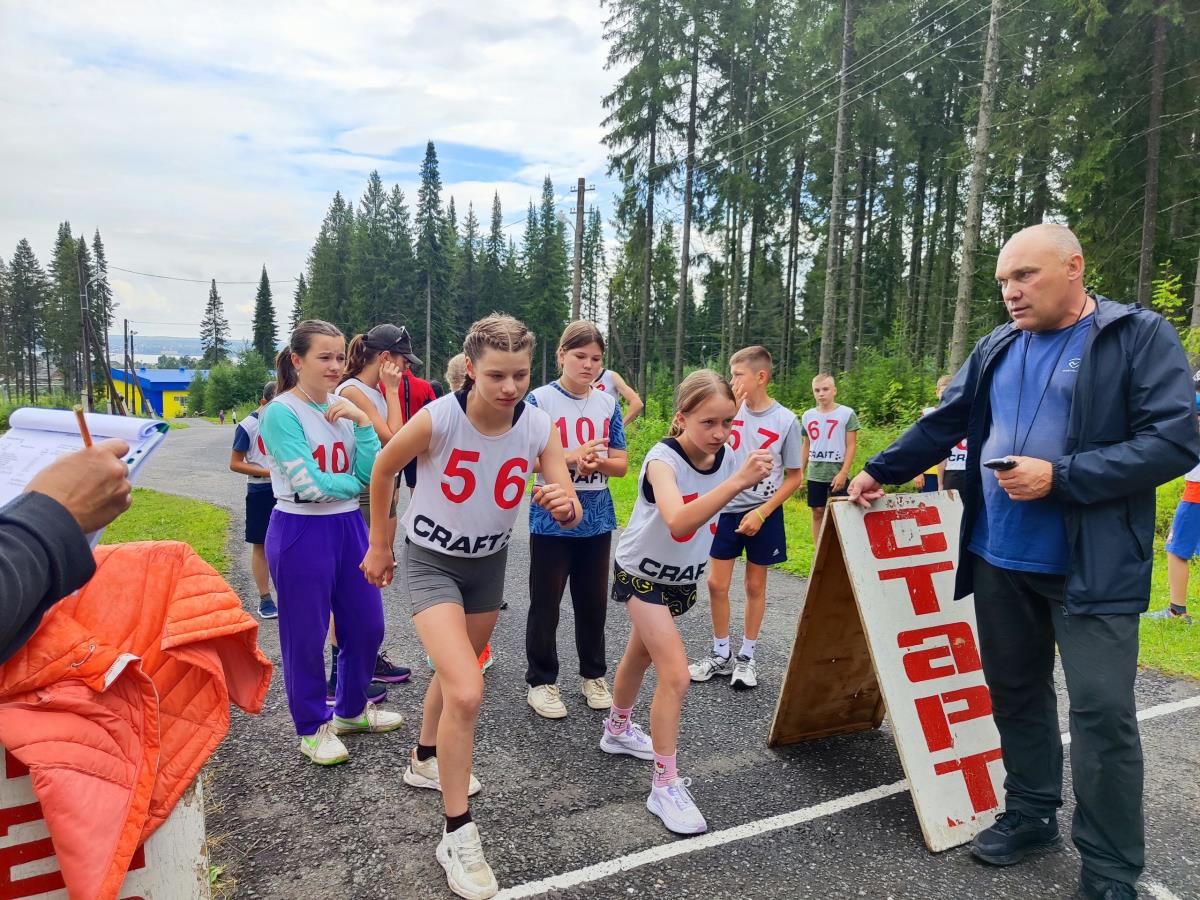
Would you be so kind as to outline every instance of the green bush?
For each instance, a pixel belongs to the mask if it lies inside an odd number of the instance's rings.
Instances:
[[[78,397],[59,392],[47,395],[39,395],[36,402],[31,402],[28,398],[15,400],[11,402],[0,401],[0,430],[7,430],[9,426],[9,416],[17,409],[31,406],[39,408],[58,409],[71,409],[80,402]]]

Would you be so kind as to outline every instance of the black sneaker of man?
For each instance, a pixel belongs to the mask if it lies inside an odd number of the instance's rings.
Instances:
[[[1004,866],[1015,864],[1034,853],[1058,850],[1063,846],[1056,819],[1052,816],[1045,820],[1017,811],[1006,811],[1000,815],[994,825],[978,834],[973,840],[970,849],[972,854],[981,860],[993,865]]]
[[[1103,876],[1083,868],[1081,871],[1080,886],[1083,896],[1089,900],[1136,900],[1138,894],[1135,886],[1130,884]]]

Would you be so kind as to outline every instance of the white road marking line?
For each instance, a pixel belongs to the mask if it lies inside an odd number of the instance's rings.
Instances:
[[[568,872],[504,889],[496,895],[496,900],[519,900],[537,896],[551,891],[571,888],[639,867],[779,830],[828,816],[906,791],[909,787],[906,779],[830,800],[805,808],[709,833],[697,837],[676,840]],[[1200,694],[1183,700],[1161,704],[1139,711],[1137,717],[1140,722],[1200,707]],[[1157,900],[1180,900],[1158,882],[1146,882],[1147,889],[1152,892]],[[1064,746],[1070,742],[1069,734],[1062,734]]]
[[[1178,896],[1161,883],[1150,879],[1144,879],[1140,882],[1140,886],[1145,888],[1156,900],[1182,900]]]

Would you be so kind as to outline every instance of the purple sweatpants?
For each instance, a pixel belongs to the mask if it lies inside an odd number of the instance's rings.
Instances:
[[[333,710],[339,717],[354,718],[362,713],[366,705],[366,688],[372,676],[384,631],[381,591],[368,583],[358,567],[368,547],[368,534],[358,510],[331,515],[300,515],[273,510],[264,543],[268,566],[277,591],[279,611],[278,620],[288,707],[299,735],[312,735],[332,716],[326,704],[325,646],[331,612],[336,618],[339,648],[336,702]]]

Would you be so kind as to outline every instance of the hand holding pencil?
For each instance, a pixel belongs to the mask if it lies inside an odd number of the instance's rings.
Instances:
[[[26,487],[24,491],[42,493],[61,504],[76,520],[85,533],[91,533],[104,527],[130,507],[132,500],[132,486],[128,478],[129,468],[123,458],[130,450],[129,444],[119,438],[93,443],[81,407],[75,407],[85,446],[83,450],[63,456],[39,472]]]

